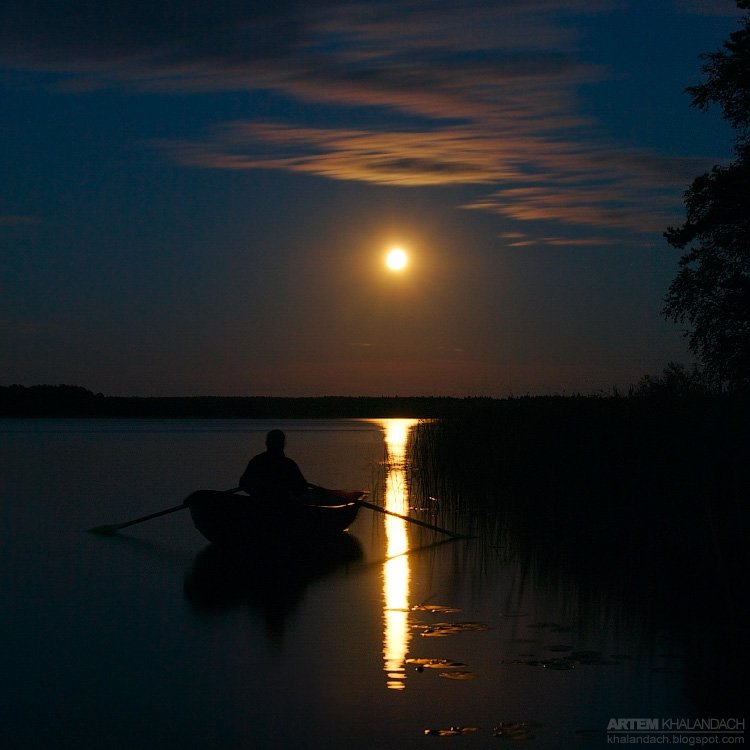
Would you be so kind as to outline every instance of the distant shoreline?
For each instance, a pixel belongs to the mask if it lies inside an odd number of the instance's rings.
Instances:
[[[441,416],[465,400],[451,397],[367,397],[345,396],[301,397],[231,396],[197,397],[126,397],[97,394],[78,386],[13,386],[0,387],[0,418],[229,418],[375,418],[379,417],[430,418]]]
[[[705,404],[699,408],[729,408],[747,413],[750,403],[747,394],[684,393],[661,390],[593,395],[574,394],[568,395],[488,397],[392,396],[329,396],[307,397],[237,396],[184,396],[174,397],[104,396],[77,385],[0,386],[0,418],[97,418],[170,419],[266,419],[401,418],[434,419],[449,417],[472,418],[480,413],[491,419],[504,421],[521,410],[529,416],[543,409],[555,413],[562,410],[572,418],[579,411],[594,408],[600,411],[610,402],[631,403],[633,409],[639,403],[651,411],[655,408],[665,417],[674,410]]]

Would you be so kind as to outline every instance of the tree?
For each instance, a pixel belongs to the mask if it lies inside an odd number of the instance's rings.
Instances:
[[[698,356],[707,375],[733,389],[750,389],[750,12],[743,16],[740,29],[732,33],[720,51],[704,56],[704,82],[688,89],[696,107],[706,111],[711,104],[719,104],[724,117],[736,131],[733,161],[727,166],[717,165],[708,173],[697,177],[685,194],[686,220],[681,226],[668,228],[664,235],[671,246],[686,251],[680,261],[680,269],[665,297],[664,316],[690,326],[686,333],[691,351]],[[736,0],[739,9],[750,10],[750,0]]]
[[[694,365],[691,370],[679,363],[669,362],[660,375],[656,377],[646,374],[635,387],[630,387],[629,396],[642,397],[678,398],[693,397],[704,397],[714,395],[715,391],[712,383],[706,380],[703,373]]]

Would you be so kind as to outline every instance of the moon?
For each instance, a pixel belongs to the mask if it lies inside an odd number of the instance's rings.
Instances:
[[[386,257],[386,264],[389,269],[396,272],[401,271],[405,268],[408,263],[408,257],[405,251],[399,247],[393,247],[388,253]]]

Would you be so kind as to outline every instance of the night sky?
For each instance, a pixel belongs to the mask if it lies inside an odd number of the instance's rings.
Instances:
[[[111,395],[491,395],[596,392],[656,374],[671,360],[691,362],[680,328],[659,314],[680,255],[661,236],[684,217],[682,196],[693,177],[730,157],[732,134],[717,113],[694,110],[684,88],[701,80],[700,54],[716,50],[739,23],[734,0],[464,0],[322,1],[3,0],[0,20],[0,384],[73,383]],[[410,261],[400,273],[387,269],[384,256],[393,245],[404,248]]]

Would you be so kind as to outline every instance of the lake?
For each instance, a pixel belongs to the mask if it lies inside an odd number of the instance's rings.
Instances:
[[[344,749],[358,745],[405,750],[436,745],[495,747],[509,739],[530,739],[541,748],[605,747],[610,719],[695,716],[684,674],[685,653],[657,626],[568,587],[541,585],[528,565],[483,539],[457,540],[364,508],[349,532],[357,551],[329,571],[303,570],[293,581],[278,581],[272,558],[247,575],[253,580],[220,580],[204,565],[212,553],[184,511],[131,527],[112,538],[85,533],[92,526],[123,521],[178,504],[196,488],[233,488],[250,455],[261,451],[266,430],[278,426],[287,433],[287,453],[297,461],[309,481],[326,486],[370,491],[369,501],[404,514],[413,503],[405,451],[413,420],[0,420],[0,510],[4,697],[0,704],[4,748],[226,748]],[[451,729],[465,736],[445,738],[424,733]]]

